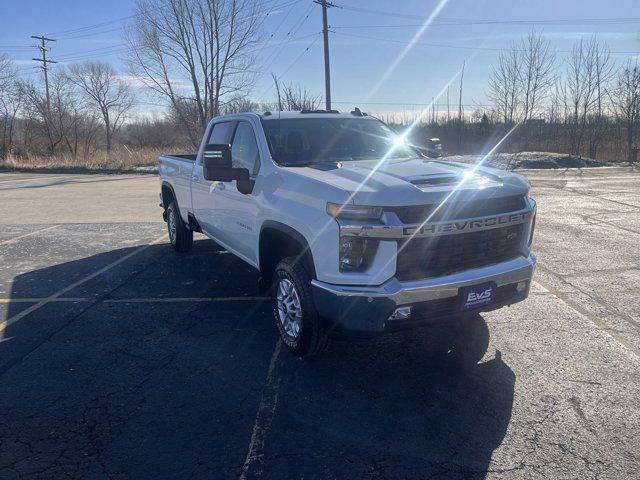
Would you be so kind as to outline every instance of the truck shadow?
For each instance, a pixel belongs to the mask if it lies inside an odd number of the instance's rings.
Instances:
[[[508,427],[513,405],[515,376],[498,349],[485,356],[485,361],[462,363],[450,354],[442,355],[440,342],[450,337],[456,348],[470,348],[482,357],[477,347],[487,348],[489,331],[483,319],[479,316],[477,328],[448,336],[449,328],[445,326],[430,327],[389,335],[375,340],[355,343],[334,343],[322,358],[312,362],[293,361],[285,355],[282,382],[277,411],[301,413],[288,416],[284,444],[300,445],[299,454],[309,458],[328,459],[324,467],[328,477],[343,477],[346,469],[351,472],[344,477],[401,478],[464,478],[483,479],[487,475],[494,450],[502,443]],[[281,440],[272,433],[267,450],[267,471],[276,472],[285,466],[275,447]],[[303,465],[287,466],[295,478],[312,477],[312,471]],[[276,413],[274,429],[280,427]]]
[[[153,246],[65,296],[86,299],[78,302],[51,302],[7,326],[0,348],[0,439],[0,478],[20,478],[35,470],[45,477],[198,478],[235,478],[241,470],[264,389],[265,376],[277,337],[268,302],[253,301],[197,302],[202,297],[240,297],[257,295],[257,273],[209,241],[198,241],[190,255],[177,255],[166,245]],[[480,316],[476,327],[454,337],[456,347],[473,349],[474,361],[465,366],[440,353],[444,327],[424,328],[357,342],[335,341],[321,358],[302,362],[283,349],[275,367],[279,393],[271,428],[265,432],[263,478],[317,478],[485,478],[494,449],[503,441],[511,415],[515,376],[498,351],[491,352],[485,361],[478,363],[489,343],[489,330]],[[134,248],[124,248],[24,273],[13,279],[10,298],[42,297],[132,252]],[[192,301],[126,303],[125,299],[192,297]],[[4,316],[11,319],[34,304],[9,302]]]

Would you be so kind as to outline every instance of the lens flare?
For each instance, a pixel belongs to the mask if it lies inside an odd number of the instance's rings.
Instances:
[[[398,147],[404,146],[406,143],[406,138],[404,135],[400,135],[396,137],[395,137],[393,141],[393,146],[397,148]]]
[[[508,137],[520,126],[520,122],[518,122],[471,168],[464,173],[461,180],[456,185],[445,197],[430,214],[428,217],[415,228],[413,233],[403,242],[402,246],[399,246],[396,255],[382,267],[382,269],[386,268],[403,250],[421,229],[432,219],[434,215],[444,207],[448,200],[452,197],[471,179],[476,176],[476,171],[482,166],[489,156],[493,154]]]
[[[372,98],[372,97],[380,88],[390,75],[394,72],[397,67],[420,39],[424,33],[439,14],[446,5],[449,0],[440,0],[433,11],[414,35],[410,41],[396,58],[389,68],[385,72],[367,96],[364,103]]]

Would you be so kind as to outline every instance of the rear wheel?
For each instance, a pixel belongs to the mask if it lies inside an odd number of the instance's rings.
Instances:
[[[327,345],[328,338],[322,320],[318,315],[313,301],[311,289],[311,278],[307,271],[296,257],[289,257],[279,261],[274,274],[272,300],[274,317],[282,341],[295,355],[302,357],[309,357],[321,353]]]
[[[167,227],[170,241],[175,250],[181,252],[186,252],[191,249],[193,242],[193,231],[188,228],[183,222],[176,204],[175,202],[171,202],[167,208],[166,212],[167,222]]]

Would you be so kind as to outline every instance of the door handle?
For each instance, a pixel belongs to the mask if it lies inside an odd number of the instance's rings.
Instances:
[[[217,182],[215,185],[215,189],[220,190],[225,190],[226,186],[225,186],[224,182]]]

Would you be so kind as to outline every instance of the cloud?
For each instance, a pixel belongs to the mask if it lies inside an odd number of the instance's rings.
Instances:
[[[118,78],[122,81],[133,87],[146,87],[150,82],[149,78],[144,76],[128,75],[118,75]],[[176,79],[172,77],[171,82],[174,87],[183,88],[189,88],[193,85],[189,82]],[[164,83],[164,79],[158,79],[158,83]]]

